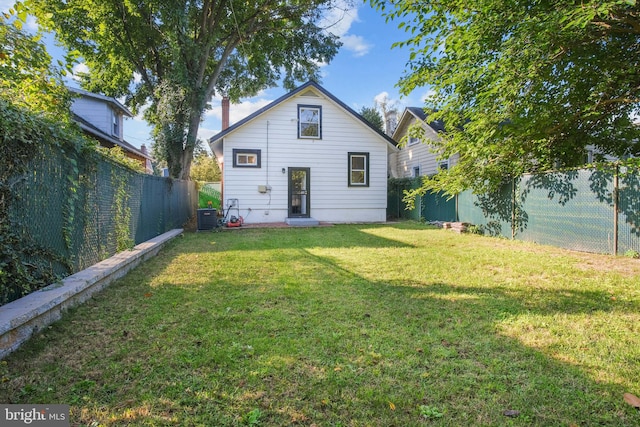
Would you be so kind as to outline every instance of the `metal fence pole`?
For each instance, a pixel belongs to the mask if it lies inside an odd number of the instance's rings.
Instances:
[[[619,163],[616,161],[615,166],[613,180],[613,208],[614,214],[613,229],[613,256],[617,255],[618,251],[618,238],[619,228],[618,224],[619,210]]]
[[[512,178],[511,185],[512,189],[511,206],[511,239],[515,241],[516,227],[516,193],[515,178]]]

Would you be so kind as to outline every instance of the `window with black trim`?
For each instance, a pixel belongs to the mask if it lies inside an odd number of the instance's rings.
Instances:
[[[298,105],[298,138],[321,139],[322,137],[321,127],[322,123],[322,111],[321,106],[303,105]]]
[[[233,149],[233,167],[261,168],[261,150],[253,149]]]
[[[348,186],[360,186],[369,187],[369,153],[348,152],[348,157],[349,179]]]

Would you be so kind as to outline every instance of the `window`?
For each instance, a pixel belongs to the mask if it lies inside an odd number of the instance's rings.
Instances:
[[[408,137],[408,145],[414,145],[420,142],[420,139],[416,137]]]
[[[438,162],[438,169],[441,170],[448,170],[449,168],[449,161],[448,159],[443,161]]]
[[[349,179],[348,186],[362,186],[369,187],[369,153],[348,153]]]
[[[594,162],[594,152],[592,149],[588,149],[586,153],[585,152],[584,163],[586,164],[590,164]]]
[[[419,177],[420,175],[420,168],[419,166],[415,166],[414,168],[413,166],[413,176],[415,177]]]
[[[249,150],[233,149],[233,167],[261,168],[261,150]]]
[[[321,106],[316,106],[298,105],[298,138],[321,139]]]
[[[120,115],[113,111],[112,114],[112,134],[119,137],[120,133],[119,132],[119,125]]]

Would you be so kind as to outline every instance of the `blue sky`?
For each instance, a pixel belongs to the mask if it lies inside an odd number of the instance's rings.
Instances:
[[[374,107],[376,99],[386,97],[390,104],[400,112],[407,106],[422,106],[428,89],[418,90],[406,97],[400,97],[396,85],[403,73],[409,54],[408,49],[390,48],[394,42],[406,40],[408,36],[404,31],[397,28],[397,22],[386,23],[384,18],[367,4],[358,3],[349,10],[336,12],[336,16],[329,16],[327,20],[338,23],[331,27],[331,31],[340,37],[343,45],[338,54],[330,64],[321,67],[321,85],[335,96],[358,112],[363,106]],[[255,97],[248,99],[243,99],[241,104],[231,104],[230,120],[231,125],[286,93],[284,89],[277,87],[265,90]],[[152,143],[148,127],[140,116],[125,121],[124,126],[125,139],[134,146],[139,147],[144,143],[149,147]],[[200,128],[199,137],[204,140],[220,131],[221,126],[220,107],[220,99],[215,98],[211,101],[212,109],[206,113]],[[55,58],[61,54],[61,49],[55,46],[51,38],[47,38],[47,46],[50,53]],[[0,0],[0,11],[7,11],[15,0]],[[38,28],[31,18],[28,27],[32,29]],[[69,85],[78,86],[72,80]],[[79,63],[76,67],[81,69],[83,65]]]

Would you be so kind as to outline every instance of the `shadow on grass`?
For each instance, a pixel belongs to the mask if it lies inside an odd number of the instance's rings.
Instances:
[[[308,248],[412,248],[412,244],[372,235],[376,227],[343,228],[334,236],[322,230],[282,235],[276,242],[250,235],[227,237],[189,235],[134,271],[31,342],[1,366],[0,401],[15,403],[71,403],[73,425],[234,425],[306,425],[637,425],[640,415],[622,403],[622,393],[629,391],[611,378],[601,378],[579,358],[580,346],[594,346],[594,342],[573,342],[562,337],[570,328],[542,323],[565,315],[624,316],[639,312],[635,300],[616,305],[605,291],[532,289],[504,285],[464,286],[438,281],[392,280],[368,278],[346,262]],[[224,252],[275,251],[287,248],[282,260],[249,258],[237,271],[221,264],[204,271],[204,267],[219,262]],[[556,335],[547,341],[523,342],[535,332]],[[610,361],[638,354],[612,347]],[[180,264],[180,258],[189,252],[203,258]],[[631,372],[617,372],[617,377],[637,378],[637,363]],[[273,266],[274,262],[291,263],[291,271]],[[516,418],[504,416],[506,410],[519,411]],[[203,268],[200,274],[184,270]],[[607,369],[596,360],[597,370]]]

